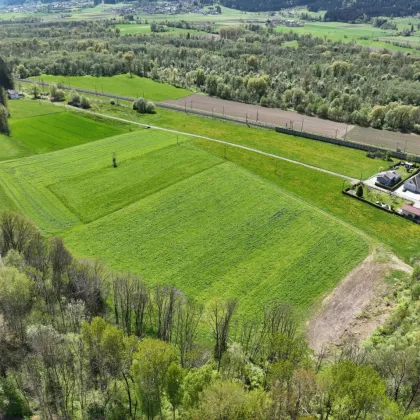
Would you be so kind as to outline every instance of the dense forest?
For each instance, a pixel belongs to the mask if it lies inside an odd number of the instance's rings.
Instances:
[[[410,55],[385,51],[376,52],[352,43],[333,43],[324,38],[288,33],[278,34],[260,25],[250,25],[242,27],[225,27],[220,29],[220,38],[210,34],[169,37],[141,35],[121,35],[112,22],[35,23],[5,23],[0,26],[0,54],[7,58],[8,65],[13,68],[16,76],[22,78],[44,74],[109,76],[129,72],[124,54],[132,51],[135,57],[129,68],[135,74],[173,85],[204,92],[225,99],[295,110],[308,115],[365,126],[420,132],[420,61]],[[289,48],[290,41],[298,42],[297,48]]]
[[[344,420],[359,419],[398,419],[415,420],[420,418],[420,350],[418,318],[420,270],[416,268],[413,275],[394,278],[393,296],[397,296],[396,307],[391,317],[362,349],[350,341],[340,348],[313,354],[307,345],[290,306],[274,301],[250,319],[240,317],[240,301],[216,299],[204,307],[170,285],[149,287],[136,275],[110,271],[98,261],[75,260],[60,238],[45,239],[30,221],[17,214],[5,212],[0,216],[0,354],[0,411],[4,419],[22,419],[33,414],[45,419],[177,419],[328,419]]]
[[[330,21],[338,21],[353,22],[366,16],[370,17],[379,16],[407,16],[417,14],[420,10],[420,0],[356,0],[351,2],[344,0],[268,0],[264,1],[256,0],[221,0],[225,6],[242,10],[258,12],[259,11],[276,11],[287,8],[299,6],[307,6],[309,10],[317,12],[321,10],[326,10],[325,20]]]

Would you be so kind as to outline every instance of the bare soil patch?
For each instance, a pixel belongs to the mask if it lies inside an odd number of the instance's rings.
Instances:
[[[350,337],[357,342],[363,341],[379,326],[383,324],[392,308],[392,304],[386,303],[383,298],[387,293],[388,286],[384,281],[385,276],[395,270],[399,270],[410,273],[412,268],[391,254],[383,258],[378,257],[378,252],[374,251],[357,267],[324,299],[319,310],[307,324],[307,335],[310,347],[317,353],[327,346],[338,345]]]
[[[214,114],[215,116],[222,115],[230,116],[245,121],[257,121],[278,126],[292,128],[298,131],[303,130],[304,131],[332,137],[346,138],[348,140],[393,150],[400,149],[407,152],[420,155],[420,135],[408,134],[355,126],[346,124],[303,115],[293,111],[287,111],[276,108],[267,108],[255,105],[225,100],[200,94],[195,94],[190,96],[174,100],[168,100],[163,103],[175,105],[186,110],[196,110]]]
[[[286,111],[276,108],[266,108],[261,106],[225,100],[200,94],[197,94],[176,100],[168,100],[163,103],[171,104],[188,109],[198,110],[221,115],[225,115],[237,118],[246,121],[256,121],[284,127],[292,127],[296,130],[302,130],[332,137],[336,136],[342,138],[346,135],[346,130],[350,130],[354,127],[343,123],[320,119],[317,117],[311,117],[291,111]]]
[[[358,142],[387,148],[392,150],[396,150],[398,146],[400,149],[409,153],[420,154],[420,136],[415,134],[409,134],[369,128],[355,126],[348,133],[348,139]]]

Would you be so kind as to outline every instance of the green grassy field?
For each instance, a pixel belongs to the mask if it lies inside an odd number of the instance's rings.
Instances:
[[[150,24],[119,24],[115,26],[120,29],[120,33],[123,35],[136,34],[152,34]],[[188,33],[193,34],[206,34],[206,32],[199,31],[194,29],[188,29],[167,27],[167,31],[158,33],[153,33],[154,35],[159,36],[184,35]]]
[[[27,149],[19,142],[15,139],[4,135],[0,135],[0,161],[14,159],[19,158],[30,155],[31,151]]]
[[[357,200],[341,194],[342,187],[348,185],[336,177],[306,168],[298,168],[293,164],[243,150],[228,147],[226,154],[228,160],[277,185],[302,200],[309,205],[313,205],[361,231],[385,245],[400,257],[409,262],[412,257],[420,257],[420,226],[397,216],[389,214]],[[225,155],[225,150],[223,145],[195,139],[194,144],[209,152],[221,157]]]
[[[133,126],[109,120],[104,121],[90,118],[86,115],[79,114],[45,102],[24,99],[9,102],[11,117],[9,124],[11,131],[11,137],[7,138],[3,136],[0,140],[5,147],[0,150],[0,160],[14,159],[31,154],[48,152],[62,149],[127,132],[137,128]]]
[[[37,80],[41,80],[48,83],[55,83],[70,86],[75,89],[79,88],[92,90],[131,97],[143,97],[152,101],[161,101],[169,99],[177,99],[192,94],[188,90],[153,81],[152,79],[138,77],[134,75],[131,79],[128,74],[109,77],[77,76],[69,76],[71,77],[61,76],[44,75],[32,79]]]
[[[384,169],[385,161],[367,158],[365,152],[284,134],[277,133],[273,130],[249,127],[243,124],[239,124],[191,115],[186,116],[182,113],[170,110],[159,108],[157,113],[153,115],[140,115],[125,108],[112,106],[98,103],[93,108],[99,112],[135,121],[159,126],[222,140],[255,148],[266,152],[280,155],[295,160],[357,178],[367,178]]]
[[[255,309],[275,297],[293,302],[304,317],[320,298],[367,255],[370,242],[350,228],[246,171],[189,144],[191,138],[180,136],[171,133],[146,129],[51,153],[0,163],[0,194],[6,194],[14,207],[31,219],[48,235],[62,235],[73,252],[80,257],[102,258],[111,268],[132,270],[142,275],[149,284],[166,283],[175,284],[185,293],[206,302],[215,296],[240,298],[246,313],[252,314]],[[116,153],[118,168],[112,168],[112,156]]]
[[[308,34],[335,42],[354,42],[364,46],[380,49],[387,49],[393,51],[400,51],[413,54],[420,54],[420,52],[412,48],[393,45],[387,41],[397,41],[403,43],[414,41],[416,37],[395,37],[397,31],[380,29],[368,24],[348,24],[340,22],[304,22],[304,27],[291,27],[279,26],[274,29],[278,32],[284,32],[286,33],[291,31],[300,34]],[[400,24],[402,27],[407,25]]]
[[[352,268],[366,256],[368,251],[367,242],[354,232],[304,204],[285,195],[278,189],[228,163],[224,163],[184,180],[110,215],[65,234],[65,240],[78,255],[101,256],[115,268],[136,270],[150,283],[175,284],[184,292],[205,302],[216,296],[225,298],[238,297],[245,312],[251,314],[274,297],[293,303],[303,313]],[[129,247],[124,245],[129,237]],[[349,261],[348,254],[355,256]]]

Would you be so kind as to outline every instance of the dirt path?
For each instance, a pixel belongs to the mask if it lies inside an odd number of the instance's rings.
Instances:
[[[241,149],[249,151],[291,163],[302,166],[347,180],[351,182],[357,182],[357,180],[348,176],[314,166],[280,156],[245,146],[236,144],[221,140],[199,135],[161,127],[137,122],[121,118],[86,110],[80,108],[70,107],[71,110],[76,111],[111,119],[140,126],[168,132],[200,139],[227,145],[227,146]],[[68,105],[58,103],[54,103],[55,105],[65,107]]]
[[[400,270],[411,274],[412,268],[391,254],[380,255],[376,249],[372,254],[367,257],[363,262],[350,273],[346,277],[323,301],[320,309],[308,323],[307,326],[309,345],[315,352],[319,352],[328,345],[339,345],[345,338],[350,336],[359,342],[365,339],[379,326],[384,322],[391,309],[382,298],[387,293],[387,286],[383,280],[392,270]],[[362,312],[367,313],[367,317],[360,317]]]

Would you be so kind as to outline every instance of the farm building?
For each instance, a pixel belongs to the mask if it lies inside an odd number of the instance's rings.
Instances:
[[[20,97],[18,92],[14,90],[7,90],[8,98],[9,99],[19,99],[19,97]]]
[[[386,172],[380,173],[377,177],[377,182],[383,185],[388,186],[392,186],[401,181],[401,175],[398,173],[394,171],[388,171]]]
[[[420,193],[420,173],[407,180],[404,184],[404,189],[414,193]]]
[[[415,207],[407,204],[404,204],[402,208],[402,214],[406,217],[418,223],[420,223],[420,208]]]

